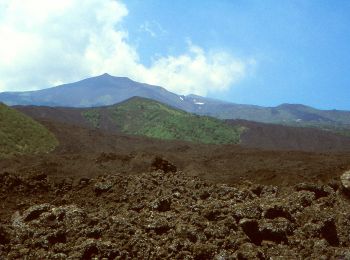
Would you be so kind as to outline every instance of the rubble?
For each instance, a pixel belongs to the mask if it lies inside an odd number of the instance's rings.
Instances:
[[[277,191],[277,187],[260,185],[251,186],[243,185],[211,184],[196,177],[188,176],[181,172],[168,173],[156,171],[132,176],[119,174],[107,175],[82,181],[78,181],[76,185],[66,186],[59,191],[63,194],[57,197],[57,184],[46,177],[20,177],[9,173],[2,176],[4,181],[0,183],[1,197],[5,198],[4,203],[9,203],[8,214],[1,217],[0,228],[0,259],[196,259],[273,259],[277,258],[310,259],[347,259],[350,254],[350,209],[348,199],[327,185],[302,184]],[[10,204],[11,200],[21,200],[22,204]],[[34,185],[38,188],[32,191],[28,188]],[[41,186],[42,193],[37,195]],[[38,181],[44,185],[37,185]]]

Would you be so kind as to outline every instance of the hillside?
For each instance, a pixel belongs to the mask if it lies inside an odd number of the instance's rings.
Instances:
[[[244,130],[239,127],[232,127],[217,119],[203,116],[194,115],[168,106],[153,100],[136,97],[116,105],[107,108],[109,119],[124,133],[136,135],[141,135],[149,137],[161,139],[190,141],[194,142],[220,144],[229,143],[238,143],[240,134]],[[90,121],[93,126],[98,127],[101,123],[102,109],[96,109],[84,111],[83,115]]]
[[[266,107],[232,103],[200,96],[196,95],[179,95],[166,90],[165,88],[137,82],[125,77],[115,77],[108,74],[104,74],[99,76],[85,79],[77,82],[36,91],[18,92],[8,92],[0,93],[0,101],[10,105],[33,105],[50,106],[73,107],[93,107],[111,105],[122,102],[132,97],[137,96],[152,99],[182,110],[192,113],[216,117],[222,119],[240,119],[268,123],[286,124],[296,126],[321,128],[347,135],[350,134],[350,111],[328,110],[320,110],[308,106],[296,104],[285,104],[275,107]]]
[[[51,133],[43,126],[37,122],[19,112],[0,103],[0,157],[7,157],[16,154],[26,154],[46,152],[53,150],[57,146],[58,142],[52,133]]]
[[[275,124],[261,123],[252,121],[240,120],[225,120],[229,125],[236,126],[240,126],[246,129],[241,136],[241,145],[246,147],[259,148],[266,150],[288,150],[314,152],[341,152],[350,151],[350,138],[346,136],[323,130],[307,127],[299,127]]]
[[[179,110],[153,100],[138,97],[134,97],[124,102],[112,106],[91,108],[58,108],[39,106],[15,106],[18,110],[38,120],[50,120],[68,124],[97,129],[114,133],[121,133],[144,136],[161,139],[190,141],[195,142],[220,144],[225,143],[238,143],[240,139],[239,137],[243,129],[237,125],[233,127],[226,124],[221,120],[205,116],[199,116]]]
[[[226,123],[244,130],[240,137],[240,145],[245,147],[258,148],[266,150],[289,150],[313,152],[339,152],[350,151],[350,138],[328,131],[324,131],[307,127],[295,127],[284,125],[270,124],[241,120],[226,120]],[[71,108],[35,106],[17,106],[15,108],[36,120],[54,122],[100,130],[110,133],[119,133],[123,132],[119,123],[111,116],[114,109],[120,105],[126,104],[124,103],[115,106],[95,108],[91,109],[87,108]],[[134,124],[139,121],[140,113],[135,112],[133,116],[129,115],[130,120],[119,120],[125,124]],[[186,124],[190,122],[186,119]]]

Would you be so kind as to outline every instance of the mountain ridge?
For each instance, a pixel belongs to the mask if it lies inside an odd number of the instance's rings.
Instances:
[[[140,135],[160,139],[188,141],[198,143],[224,144],[228,143],[237,144],[240,140],[240,135],[243,130],[238,126],[231,126],[226,124],[222,120],[206,116],[199,116],[151,99],[140,97],[133,97],[114,105],[109,106],[86,108],[72,108],[36,106],[15,106],[16,109],[39,121],[44,120],[50,120],[62,123],[80,126],[80,127],[91,128],[117,134],[122,133],[132,135]]]
[[[291,104],[287,103],[281,104],[275,107],[266,107],[254,105],[238,104],[200,96],[195,94],[181,95],[171,92],[162,87],[137,82],[127,77],[116,77],[106,73],[105,74],[75,82],[37,91],[17,92],[6,92],[0,93],[0,100],[8,105],[36,105],[68,107],[97,107],[117,104],[134,96],[152,99],[179,109],[195,114],[216,117],[222,119],[240,119],[259,122],[268,123],[284,124],[296,126],[310,126],[335,131],[339,128],[343,131],[350,131],[350,111],[338,110],[322,110],[301,104]]]
[[[265,150],[274,150],[287,151],[291,150],[313,152],[346,152],[350,151],[350,138],[328,131],[323,131],[319,129],[314,129],[306,127],[294,127],[275,124],[270,124],[241,120],[225,120],[226,123],[234,127],[244,130],[240,135],[240,140],[239,145],[244,147],[257,148]],[[119,123],[112,120],[109,116],[113,107],[122,106],[134,100],[139,100],[139,97],[134,97],[113,106],[108,106],[97,108],[64,108],[60,107],[54,108],[50,107],[26,106],[15,106],[16,109],[41,122],[54,122],[77,126],[90,129],[97,129],[103,132],[119,135],[123,133]],[[138,109],[134,114],[129,117],[133,119],[134,124],[140,121],[145,121],[145,119],[140,120],[141,109]],[[170,108],[181,112],[181,110],[174,108]],[[141,134],[134,132],[130,134]],[[196,129],[199,127],[189,127]],[[160,126],[165,123],[159,123]]]

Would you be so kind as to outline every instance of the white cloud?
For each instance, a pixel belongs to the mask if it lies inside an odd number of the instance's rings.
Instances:
[[[143,31],[149,33],[152,37],[156,37],[157,36],[156,32],[152,29],[150,23],[147,21],[143,23],[140,27],[140,31]]]
[[[184,94],[192,93],[204,95],[209,92],[226,90],[246,75],[250,65],[249,60],[238,59],[225,52],[217,52],[207,51],[189,42],[187,52],[179,56],[169,56],[156,58],[151,65],[147,67],[140,62],[138,53],[136,48],[129,44],[127,31],[121,27],[120,22],[129,13],[126,7],[121,1],[107,0],[88,0],[82,1],[72,0],[49,1],[45,0],[0,0],[0,91],[30,90],[42,88],[54,85],[59,82],[69,82],[106,72],[118,76],[127,76],[138,81],[164,86],[172,91]]]
[[[204,95],[211,91],[222,91],[226,90],[236,82],[244,77],[246,73],[248,62],[243,62],[234,58],[226,53],[222,52],[211,52],[207,53],[201,48],[190,43],[188,53],[182,55],[177,57],[169,56],[154,61],[151,67],[146,70],[143,75],[148,83],[162,85],[164,82],[168,88],[179,93],[188,94],[192,93]]]
[[[164,35],[167,34],[167,31],[163,29],[163,28],[158,22],[154,21],[145,21],[144,23],[140,25],[139,31],[148,33],[150,36],[154,38],[160,35]]]

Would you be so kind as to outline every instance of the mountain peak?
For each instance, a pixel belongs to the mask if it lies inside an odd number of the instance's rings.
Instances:
[[[311,108],[307,106],[302,104],[296,104],[284,103],[278,106],[277,107],[277,108],[288,109],[296,109]]]
[[[107,73],[107,72],[99,76],[96,77],[99,78],[113,78],[122,79],[126,79],[132,81],[134,81],[127,77],[117,77]]]
[[[100,75],[100,77],[113,77],[113,76],[107,73],[103,73],[105,74]]]

